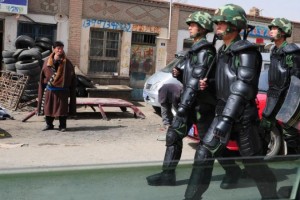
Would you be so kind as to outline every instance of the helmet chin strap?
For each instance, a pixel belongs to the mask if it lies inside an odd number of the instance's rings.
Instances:
[[[276,35],[276,36],[271,38],[271,42],[273,42],[278,39],[282,38],[283,36],[282,32],[279,30],[278,31]]]
[[[218,40],[222,40],[224,36],[228,34],[229,33],[233,32],[233,28],[232,30],[231,26],[228,26],[226,30],[222,33],[220,33],[216,34]]]
[[[204,32],[200,31],[195,34],[190,36],[191,39],[194,39],[200,37],[202,37],[206,34]]]

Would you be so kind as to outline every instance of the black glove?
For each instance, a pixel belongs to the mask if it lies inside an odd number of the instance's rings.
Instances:
[[[214,130],[214,133],[215,137],[218,137],[222,143],[226,143],[229,138],[233,123],[233,120],[225,116],[221,118],[217,124]]]
[[[184,138],[187,134],[187,126],[186,121],[187,121],[186,117],[175,116],[171,125],[171,127],[178,135],[179,136],[182,138]]]
[[[264,129],[265,131],[270,132],[272,129],[274,125],[274,123],[272,122],[273,121],[263,116],[260,123],[260,127]]]

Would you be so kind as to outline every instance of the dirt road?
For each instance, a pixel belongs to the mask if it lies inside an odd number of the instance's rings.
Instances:
[[[79,165],[142,162],[161,162],[163,158],[165,149],[165,142],[161,141],[157,141],[158,136],[165,134],[166,131],[162,128],[161,118],[153,111],[152,107],[142,102],[135,102],[139,109],[146,115],[146,119],[134,118],[131,109],[124,113],[118,108],[110,108],[105,110],[109,120],[102,120],[99,113],[94,113],[90,107],[86,108],[82,107],[78,109],[78,114],[76,119],[68,119],[67,124],[68,132],[61,132],[57,130],[58,125],[58,121],[55,121],[55,130],[47,131],[41,131],[45,125],[44,120],[42,116],[34,116],[25,122],[21,122],[28,113],[18,111],[10,112],[15,119],[14,121],[9,119],[0,121],[0,125],[1,135],[12,136],[10,137],[1,137],[0,142],[0,169],[7,168],[13,168],[53,166]],[[182,160],[192,160],[194,155],[194,151],[195,142],[187,138],[184,141],[184,147]]]

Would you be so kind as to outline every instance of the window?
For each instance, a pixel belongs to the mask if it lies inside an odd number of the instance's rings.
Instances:
[[[46,37],[54,41],[56,40],[56,32],[57,28],[56,25],[50,24],[42,24],[23,22],[19,22],[18,27],[17,35],[25,35],[29,36],[34,39],[38,37]]]
[[[107,74],[111,75],[114,72],[118,72],[118,68],[120,51],[120,44],[121,32],[119,31],[110,30],[102,29],[91,29],[90,36],[90,41],[89,64],[89,73],[96,73]]]
[[[151,34],[137,33],[133,33],[132,36],[132,44],[147,45],[155,46],[156,40],[156,34]]]

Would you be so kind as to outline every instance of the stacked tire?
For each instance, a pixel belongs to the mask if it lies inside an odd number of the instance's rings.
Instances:
[[[21,102],[26,102],[36,98],[38,95],[38,85],[41,69],[43,65],[45,59],[50,55],[52,48],[52,41],[45,37],[40,37],[35,39],[35,40],[28,36],[24,35],[20,35],[15,41],[15,45],[16,49],[15,51],[4,50],[2,53],[5,70],[15,71],[19,74],[28,75],[29,79],[25,88],[23,94],[21,98]]]
[[[2,50],[3,66],[3,70],[8,71],[16,72],[15,64],[17,60],[13,57],[13,56],[15,52],[16,51],[5,50],[3,52]]]

